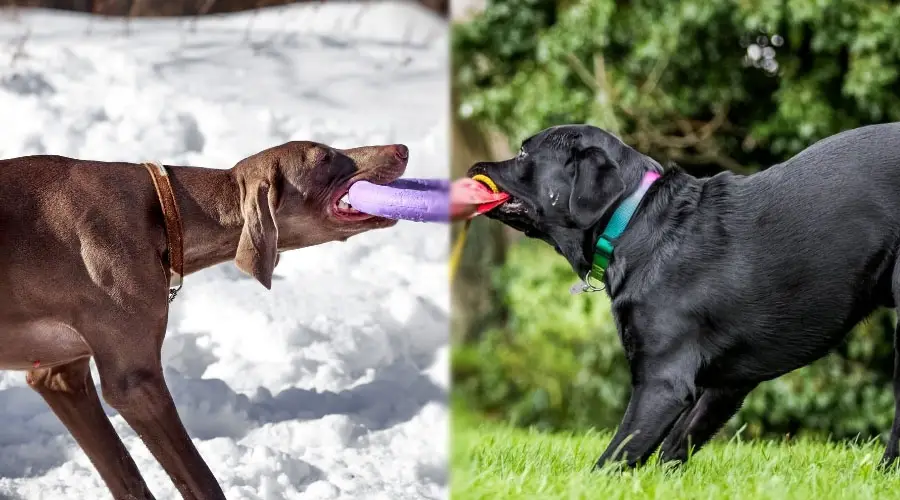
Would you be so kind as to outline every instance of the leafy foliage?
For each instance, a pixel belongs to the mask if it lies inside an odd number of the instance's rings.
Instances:
[[[542,128],[560,123],[591,123],[618,133],[629,143],[659,159],[673,160],[696,172],[709,173],[726,168],[738,171],[751,171],[780,161],[820,138],[867,123],[900,120],[900,95],[897,91],[900,66],[900,43],[893,28],[900,23],[900,5],[883,1],[861,3],[848,0],[761,0],[737,2],[713,0],[615,2],[611,0],[548,1],[544,0],[492,0],[482,15],[455,28],[453,44],[454,80],[464,98],[458,110],[461,116],[493,125],[509,136],[513,146]]]
[[[900,121],[900,41],[894,28],[900,24],[900,5],[885,1],[857,2],[850,0],[707,0],[618,2],[611,0],[490,0],[484,13],[455,28],[453,42],[454,85],[460,97],[459,116],[503,132],[515,149],[521,140],[548,126],[565,123],[591,123],[617,133],[626,142],[661,161],[674,161],[696,175],[709,175],[727,169],[746,174],[783,161],[820,138],[871,122]],[[513,247],[497,279],[509,317],[507,323],[457,348],[455,355],[455,391],[473,408],[520,425],[578,429],[615,426],[626,402],[629,378],[608,305],[600,293],[570,298],[567,289],[575,279],[565,262],[540,242],[524,242]],[[891,391],[893,313],[881,312],[856,329],[848,342],[821,361],[756,388],[731,426],[757,435],[816,431],[840,437],[877,434],[889,429],[893,411]]]
[[[511,312],[507,327],[488,330],[475,342],[462,345],[455,350],[453,362],[455,390],[484,412],[499,415],[516,424],[552,429],[567,427],[615,426],[627,400],[629,378],[608,303],[596,294],[585,294],[572,297],[565,291],[574,281],[571,271],[564,259],[547,258],[545,244],[526,241],[511,248],[506,265],[497,273],[502,299]]]

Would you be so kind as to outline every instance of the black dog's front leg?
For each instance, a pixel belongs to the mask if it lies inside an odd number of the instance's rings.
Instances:
[[[654,378],[633,386],[632,394],[622,421],[612,440],[595,465],[595,469],[602,467],[608,463],[624,461],[630,467],[643,464],[653,453],[679,417],[690,405],[694,387],[692,381],[669,378]]]
[[[705,389],[697,400],[696,404],[681,416],[664,441],[661,448],[662,459],[666,461],[683,462],[687,460],[689,449],[692,445],[695,453],[705,445],[737,411],[752,387],[722,389],[716,388]]]

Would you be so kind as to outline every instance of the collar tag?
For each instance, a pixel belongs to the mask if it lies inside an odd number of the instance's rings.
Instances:
[[[597,292],[605,290],[605,284],[602,282],[605,272],[594,265],[591,270],[586,273],[585,277],[574,284],[570,289],[570,295],[577,295],[583,293]]]
[[[589,291],[589,289],[583,280],[579,280],[571,286],[569,291],[571,295],[578,295]]]

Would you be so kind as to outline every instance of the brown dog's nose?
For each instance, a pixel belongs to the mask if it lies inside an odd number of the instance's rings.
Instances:
[[[395,146],[395,155],[398,159],[405,160],[409,158],[409,149],[405,145],[399,144]]]

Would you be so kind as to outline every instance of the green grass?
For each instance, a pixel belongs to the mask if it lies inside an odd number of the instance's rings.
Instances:
[[[646,467],[634,470],[610,470],[592,473],[590,469],[612,435],[604,433],[575,434],[548,434],[490,423],[454,408],[451,483],[452,498],[461,500],[500,499],[641,499],[776,500],[885,499],[900,498],[900,472],[882,473],[876,468],[884,448],[878,440],[861,443],[842,443],[808,439],[741,441],[737,439],[713,441],[680,469],[657,463],[655,456]]]

